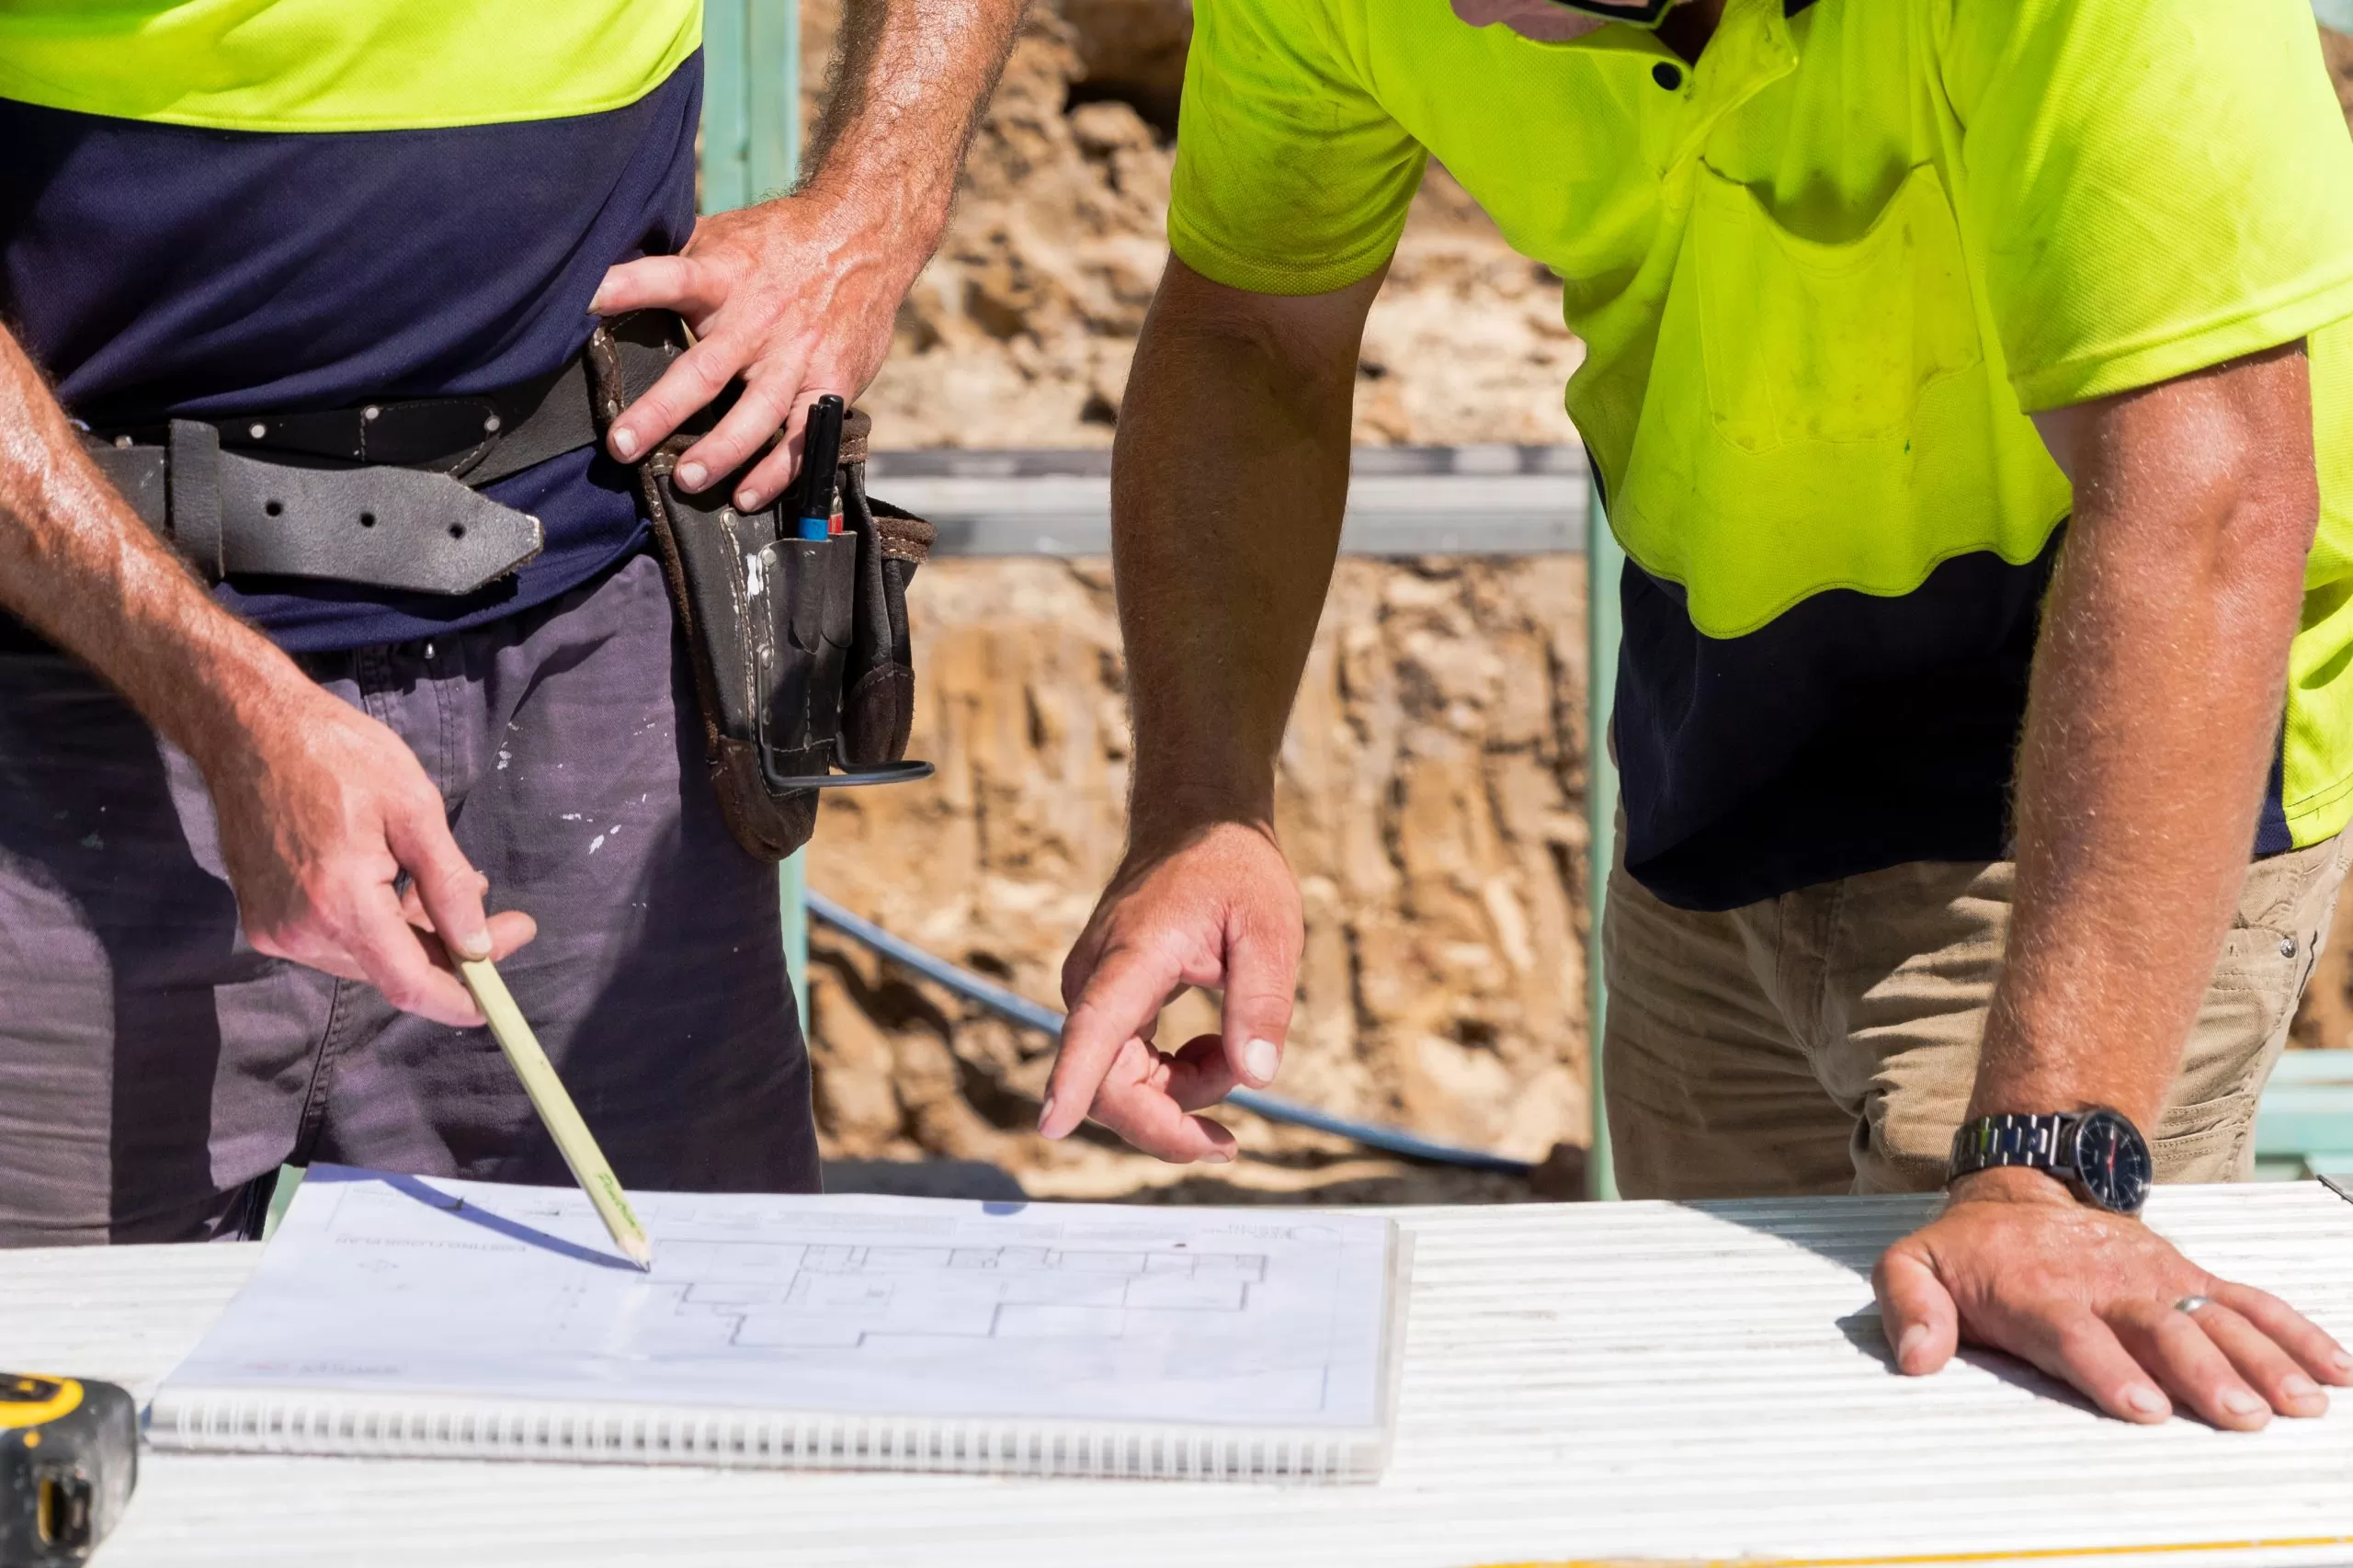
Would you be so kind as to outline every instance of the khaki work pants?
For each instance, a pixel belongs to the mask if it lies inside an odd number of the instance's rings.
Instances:
[[[2010,924],[2014,867],[1996,864],[1912,863],[1802,889],[1725,913],[1696,913],[1667,905],[1613,867],[1603,944],[1609,994],[1605,1040],[1605,1091],[1619,1184],[1626,1198],[1685,1199],[1810,1193],[1922,1191],[1942,1187],[1949,1144],[1972,1093],[1982,1034]],[[2243,1180],[2253,1173],[2253,1115],[2323,941],[2347,867],[2348,835],[2253,863],[2160,1126],[2150,1131],[2159,1181]]]

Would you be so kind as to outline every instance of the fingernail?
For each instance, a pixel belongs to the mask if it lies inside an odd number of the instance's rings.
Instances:
[[[1218,1165],[1231,1163],[1233,1157],[1231,1152],[1221,1150],[1213,1150],[1201,1155],[1199,1163]]]
[[[634,432],[625,427],[614,429],[609,443],[617,455],[624,460],[634,458],[639,449],[639,443]]]
[[[738,509],[746,513],[758,511],[767,499],[764,494],[755,489],[745,489],[738,493],[736,503]]]
[[[1280,1056],[1279,1048],[1273,1042],[1262,1038],[1255,1038],[1247,1040],[1243,1052],[1245,1070],[1256,1082],[1262,1084],[1271,1081],[1279,1070]]]
[[[472,960],[487,960],[491,955],[492,946],[487,931],[472,933],[457,943],[460,957]]]
[[[1050,1093],[1042,1102],[1039,1118],[1039,1126],[1040,1132],[1044,1133],[1047,1125],[1052,1118],[1055,1102],[1053,1097]]]
[[[2333,1369],[2341,1375],[2353,1375],[2353,1353],[2339,1349],[2333,1352],[2330,1358],[2330,1364]]]
[[[586,312],[593,316],[600,316],[603,312],[604,293],[601,286],[590,301]]]
[[[2290,1400],[2304,1401],[2318,1397],[2321,1392],[2317,1384],[2307,1376],[2300,1372],[2291,1372],[2282,1379],[2280,1386],[2283,1395]]]
[[[1927,1343],[1929,1331],[1926,1324],[1916,1324],[1905,1329],[1900,1337],[1897,1349],[1897,1358],[1900,1366],[1909,1361],[1915,1352]]]
[[[702,464],[695,462],[686,462],[680,464],[676,471],[678,481],[683,487],[690,491],[701,489],[707,481],[707,472]]]
[[[2166,1407],[2165,1399],[2154,1386],[2143,1384],[2129,1388],[2122,1393],[2122,1402],[2127,1408],[2143,1415],[2155,1415],[2163,1414]]]
[[[2223,1392],[2219,1402],[2224,1410],[2234,1415],[2244,1417],[2254,1415],[2268,1409],[2268,1405],[2260,1397],[2246,1390],[2235,1389]]]

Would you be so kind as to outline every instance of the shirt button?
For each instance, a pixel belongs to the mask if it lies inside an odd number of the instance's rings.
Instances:
[[[1678,89],[1682,81],[1682,72],[1673,63],[1662,62],[1654,65],[1651,73],[1654,80],[1662,88],[1671,91]]]

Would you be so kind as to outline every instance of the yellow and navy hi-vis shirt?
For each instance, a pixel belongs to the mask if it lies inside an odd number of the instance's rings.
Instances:
[[[1674,903],[1719,908],[1905,860],[1996,858],[2039,608],[2071,499],[2028,414],[2155,382],[2300,337],[2310,347],[2324,511],[2258,854],[2325,840],[2353,818],[2353,153],[2302,0],[1733,0],[1696,68],[1620,24],[1564,46],[1459,22],[1448,0],[1197,0],[1168,231],[1176,256],[1216,281],[1272,294],[1323,292],[1370,274],[1392,252],[1427,154],[1441,159],[1518,247],[1565,278],[1565,318],[1589,349],[1566,394],[1629,556],[1617,722],[1631,872]]]
[[[700,0],[0,0],[0,312],[53,378],[68,411],[95,427],[139,426],[170,417],[349,406],[376,396],[451,396],[515,384],[557,368],[586,340],[589,300],[608,267],[641,255],[677,250],[692,232],[700,95]],[[429,635],[521,610],[578,586],[642,543],[629,475],[586,449],[501,481],[486,493],[542,519],[548,548],[513,578],[457,599],[318,583],[238,583],[221,596],[290,648],[315,652]]]

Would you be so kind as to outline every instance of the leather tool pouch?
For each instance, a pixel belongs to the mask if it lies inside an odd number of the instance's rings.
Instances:
[[[749,854],[781,860],[811,837],[821,789],[908,780],[929,775],[931,764],[904,760],[913,717],[914,680],[904,588],[934,541],[931,525],[868,497],[863,487],[869,418],[854,413],[846,427],[841,460],[844,530],[823,540],[800,539],[785,496],[759,513],[745,514],[731,504],[736,475],[694,494],[677,489],[672,478],[677,460],[727,410],[729,395],[654,449],[637,468],[649,518],[689,658],[703,719],[707,764],[730,832]],[[601,427],[625,402],[615,338],[669,329],[676,318],[644,312],[600,325],[588,347]]]

